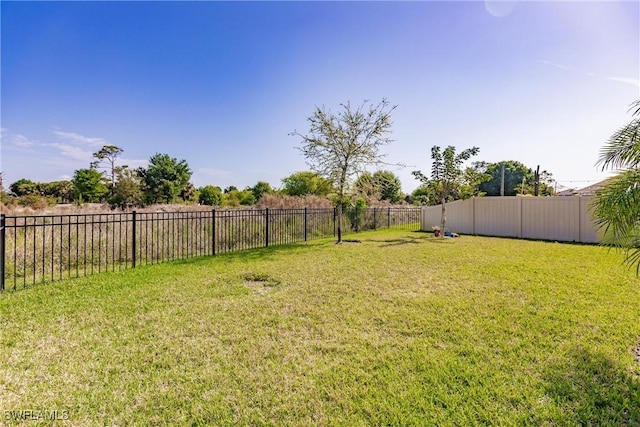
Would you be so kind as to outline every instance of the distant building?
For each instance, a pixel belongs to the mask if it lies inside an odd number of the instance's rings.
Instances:
[[[558,193],[558,196],[594,196],[597,190],[601,188],[606,184],[607,180],[604,180],[599,182],[583,188],[578,190],[574,189],[570,189],[564,190]]]

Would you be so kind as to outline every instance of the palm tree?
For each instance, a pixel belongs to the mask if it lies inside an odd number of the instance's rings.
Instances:
[[[635,265],[637,276],[640,272],[640,99],[632,103],[629,111],[633,111],[631,122],[614,133],[605,144],[600,153],[600,157],[597,164],[602,166],[602,171],[609,168],[620,171],[617,175],[609,179],[604,187],[597,192],[594,202],[594,215],[597,225],[604,231],[603,244],[621,248],[625,254],[625,262],[631,267]]]

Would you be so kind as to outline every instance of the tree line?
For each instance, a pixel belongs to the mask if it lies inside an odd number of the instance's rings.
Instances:
[[[274,190],[269,183],[260,181],[253,186],[240,190],[232,186],[222,189],[211,184],[197,189],[190,182],[192,172],[185,160],[179,160],[166,154],[157,153],[150,158],[148,167],[131,169],[126,166],[115,166],[124,149],[113,145],[106,145],[93,155],[94,160],[88,168],[76,170],[72,180],[36,183],[24,178],[12,183],[7,194],[4,190],[0,172],[0,193],[3,203],[32,203],[43,198],[57,202],[107,202],[114,206],[127,207],[158,203],[195,202],[212,206],[237,206],[254,204],[266,194],[276,193],[293,196],[300,196],[312,194],[330,198],[338,210],[348,206],[365,206],[372,201],[405,202],[421,205],[442,205],[442,232],[446,227],[446,202],[476,196],[555,195],[554,181],[551,173],[532,169],[517,161],[509,160],[493,163],[478,161],[466,166],[466,162],[479,153],[479,147],[472,147],[457,153],[455,146],[442,147],[435,145],[431,148],[432,167],[429,176],[418,169],[411,174],[422,184],[409,195],[403,194],[399,178],[383,167],[389,166],[380,150],[391,142],[391,113],[397,108],[384,99],[378,105],[367,101],[356,107],[347,102],[335,113],[323,107],[316,107],[308,119],[309,129],[305,134],[295,130],[290,134],[300,139],[300,150],[311,170],[296,172],[282,180],[282,187]],[[633,118],[631,122],[614,133],[602,150],[599,162],[603,170],[609,168],[621,171],[597,193],[594,208],[596,220],[605,232],[605,244],[625,248],[628,263],[640,268],[640,201],[640,182],[638,178],[638,166],[640,162],[640,100],[632,104]],[[341,238],[341,231],[338,227],[338,242]]]
[[[333,203],[338,197],[338,192],[331,180],[313,171],[298,171],[282,179],[280,188],[274,188],[268,182],[258,181],[255,185],[239,189],[234,186],[222,187],[210,184],[197,188],[190,183],[192,172],[186,161],[177,159],[165,154],[156,154],[149,158],[149,167],[135,169],[116,165],[117,156],[125,150],[116,146],[105,146],[98,153],[110,153],[107,160],[97,160],[88,167],[76,170],[72,179],[49,182],[36,182],[23,178],[10,184],[2,196],[2,203],[41,207],[58,203],[109,203],[112,207],[127,208],[162,203],[175,203],[198,204],[223,207],[237,207],[254,205],[266,194],[298,197],[312,195],[329,198]],[[482,195],[500,195],[500,168],[505,164],[505,195],[533,194],[534,176],[533,170],[515,160],[496,163],[477,162],[462,171],[462,176],[453,183],[447,201]],[[391,204],[407,203],[417,205],[440,205],[438,181],[422,180],[422,184],[410,194],[403,193],[400,178],[390,170],[378,170],[373,172],[365,171],[359,174],[347,191],[354,204],[360,198],[368,205],[379,202]],[[554,195],[550,174],[545,173],[541,195]]]
[[[400,179],[392,172],[383,168],[389,165],[380,152],[381,147],[392,142],[389,136],[392,127],[391,114],[396,109],[384,99],[378,104],[365,102],[356,107],[344,103],[336,114],[319,106],[308,119],[311,129],[305,134],[295,131],[291,134],[301,139],[300,149],[312,170],[296,172],[282,179],[281,188],[274,188],[267,182],[259,181],[253,186],[241,190],[232,185],[226,188],[208,184],[197,189],[191,182],[192,171],[187,162],[159,152],[149,158],[148,167],[132,169],[125,165],[118,165],[118,161],[125,149],[114,145],[106,145],[93,154],[93,160],[87,167],[76,170],[71,180],[39,183],[23,178],[11,184],[6,193],[2,187],[2,203],[34,206],[58,203],[108,203],[113,207],[127,208],[154,204],[195,203],[212,206],[235,207],[255,205],[266,194],[278,194],[296,197],[314,195],[327,198],[337,207],[364,206],[382,202],[390,204],[407,203],[418,205],[434,205],[454,200],[483,195],[498,195],[533,194],[535,176],[532,169],[517,161],[505,161],[496,163],[476,162],[463,169],[461,164],[480,150],[473,148],[469,156],[456,157],[454,176],[444,181],[435,171],[430,179],[417,170],[413,174],[422,184],[410,194],[403,193]],[[441,147],[433,146],[432,159],[434,166],[441,160],[455,157],[455,147],[449,146],[440,153]],[[541,195],[554,194],[552,175],[543,170]]]

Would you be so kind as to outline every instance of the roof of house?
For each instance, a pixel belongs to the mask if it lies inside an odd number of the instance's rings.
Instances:
[[[575,189],[570,189],[564,190],[558,193],[559,196],[575,196],[573,195],[582,196],[591,196],[595,195],[596,191],[603,187],[606,184],[607,180],[602,181],[598,182],[589,186],[577,190]]]

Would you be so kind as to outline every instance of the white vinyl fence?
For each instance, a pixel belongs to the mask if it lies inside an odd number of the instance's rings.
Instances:
[[[600,239],[599,233],[592,219],[590,206],[593,196],[547,197],[515,197],[478,197],[462,201],[451,202],[446,205],[446,229],[458,233],[492,236],[590,243],[598,243]],[[441,212],[441,205],[423,207],[421,218],[421,231],[431,231],[432,227],[440,224]]]

